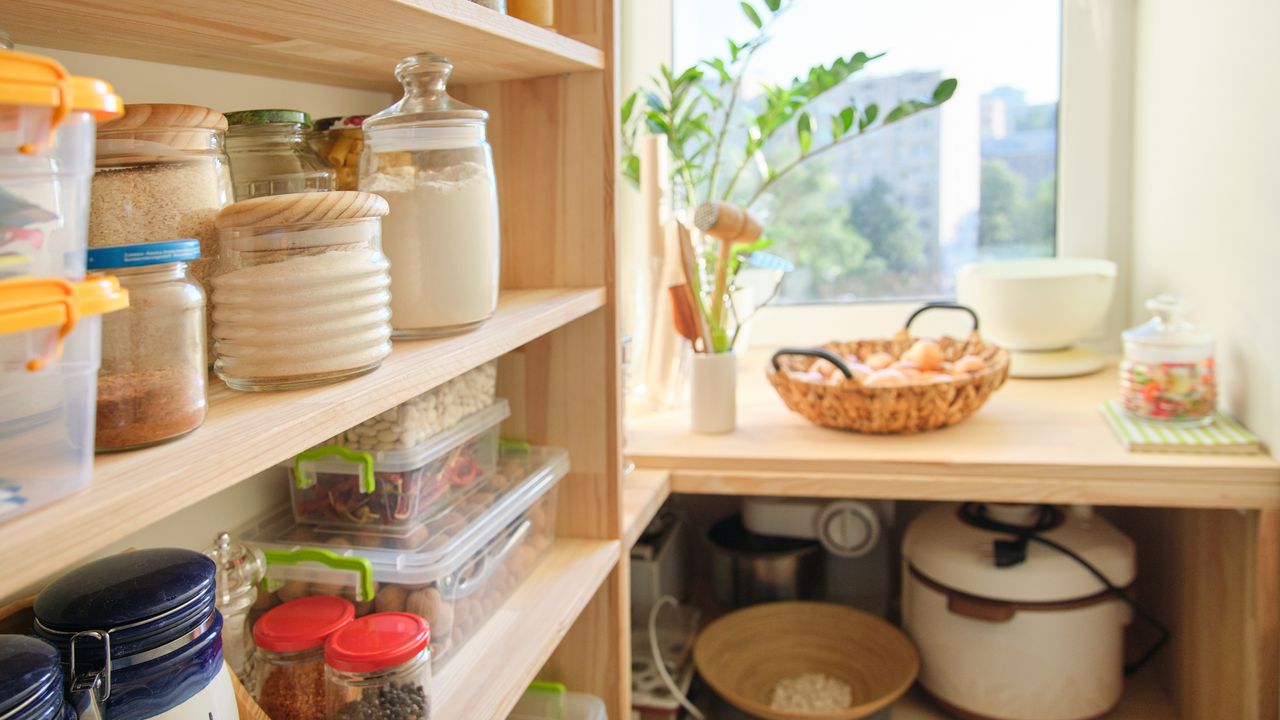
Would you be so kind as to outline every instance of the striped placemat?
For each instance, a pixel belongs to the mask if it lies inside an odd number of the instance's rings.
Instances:
[[[1100,408],[1108,423],[1126,449],[1133,452],[1158,452],[1224,454],[1255,454],[1261,452],[1259,438],[1230,417],[1218,412],[1213,423],[1203,427],[1193,428],[1179,428],[1135,419],[1126,415],[1119,401],[1105,401]]]

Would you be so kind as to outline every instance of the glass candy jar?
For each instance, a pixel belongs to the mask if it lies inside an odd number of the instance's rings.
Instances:
[[[397,720],[429,720],[431,713],[431,673],[430,630],[426,619],[410,613],[389,612],[368,615],[353,622],[330,636],[325,647],[326,677],[326,720],[358,720],[376,717]]]
[[[404,87],[404,96],[395,104],[364,121],[364,146],[360,168],[360,190],[379,194],[389,202],[389,212],[383,223],[383,248],[390,261],[395,292],[392,298],[392,324],[396,338],[421,338],[455,334],[475,328],[492,316],[498,301],[500,251],[499,212],[492,153],[486,138],[487,112],[451,99],[445,88],[453,66],[446,58],[425,54],[404,58],[395,72]]]
[[[1185,319],[1186,305],[1176,297],[1163,295],[1147,301],[1145,307],[1155,316],[1147,323],[1123,332],[1124,356],[1120,370],[1120,386],[1124,410],[1138,419],[1190,426],[1206,425],[1213,422],[1217,399],[1213,335],[1197,328]]]
[[[91,249],[88,254],[88,269],[110,272],[130,294],[130,306],[124,310],[102,317],[102,358],[98,378],[95,447],[100,452],[145,447],[182,437],[202,425],[206,412],[206,372],[205,293],[188,272],[188,263],[199,258],[200,244],[196,239]]]
[[[352,622],[355,615],[354,605],[346,599],[330,595],[315,595],[290,601],[271,609],[254,624],[253,635],[258,651],[256,662],[256,698],[263,711],[273,720],[315,720],[325,715],[325,643],[329,636]]]
[[[380,250],[380,221],[387,211],[387,201],[370,193],[336,191],[263,197],[237,202],[223,210],[217,217],[222,255],[218,275],[213,281],[213,333],[215,340],[215,371],[233,389],[255,391],[294,389],[333,382],[372,371],[391,353],[388,262]]]
[[[235,201],[280,194],[334,190],[334,173],[306,140],[312,124],[309,114],[298,110],[262,109],[227,113],[227,151],[230,161]]]

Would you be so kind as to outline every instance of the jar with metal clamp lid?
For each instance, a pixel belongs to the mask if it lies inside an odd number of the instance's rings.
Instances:
[[[206,718],[238,720],[238,712],[229,668],[223,660],[221,635],[222,619],[215,606],[215,563],[203,554],[189,550],[160,548],[129,552],[100,559],[64,574],[35,596],[35,635],[57,647],[70,677],[72,701],[81,720],[93,718],[128,720]]]
[[[77,720],[74,711],[64,700],[64,678],[58,652],[54,647],[36,638],[16,635],[0,635],[0,718],[7,720]]]

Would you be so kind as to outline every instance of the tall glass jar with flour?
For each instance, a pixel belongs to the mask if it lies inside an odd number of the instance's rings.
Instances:
[[[391,211],[383,220],[383,249],[391,265],[393,337],[404,340],[457,334],[476,328],[493,315],[498,299],[500,242],[497,192],[491,150],[486,138],[487,112],[450,98],[445,87],[453,67],[447,58],[422,53],[401,60],[395,72],[404,87],[404,96],[392,106],[368,118],[364,124],[365,143],[360,164],[360,189],[386,198]]]

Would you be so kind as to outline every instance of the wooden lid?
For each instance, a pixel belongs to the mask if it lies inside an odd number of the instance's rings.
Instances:
[[[237,202],[222,209],[215,218],[215,224],[219,229],[230,228],[275,227],[306,223],[327,222],[385,216],[390,211],[386,200],[376,194],[354,191],[296,193],[255,198]]]
[[[98,125],[98,131],[117,131],[137,129],[197,129],[201,128],[225,131],[228,125],[225,117],[222,113],[207,107],[183,104],[159,103],[155,104],[125,104],[124,115],[118,119]]]

